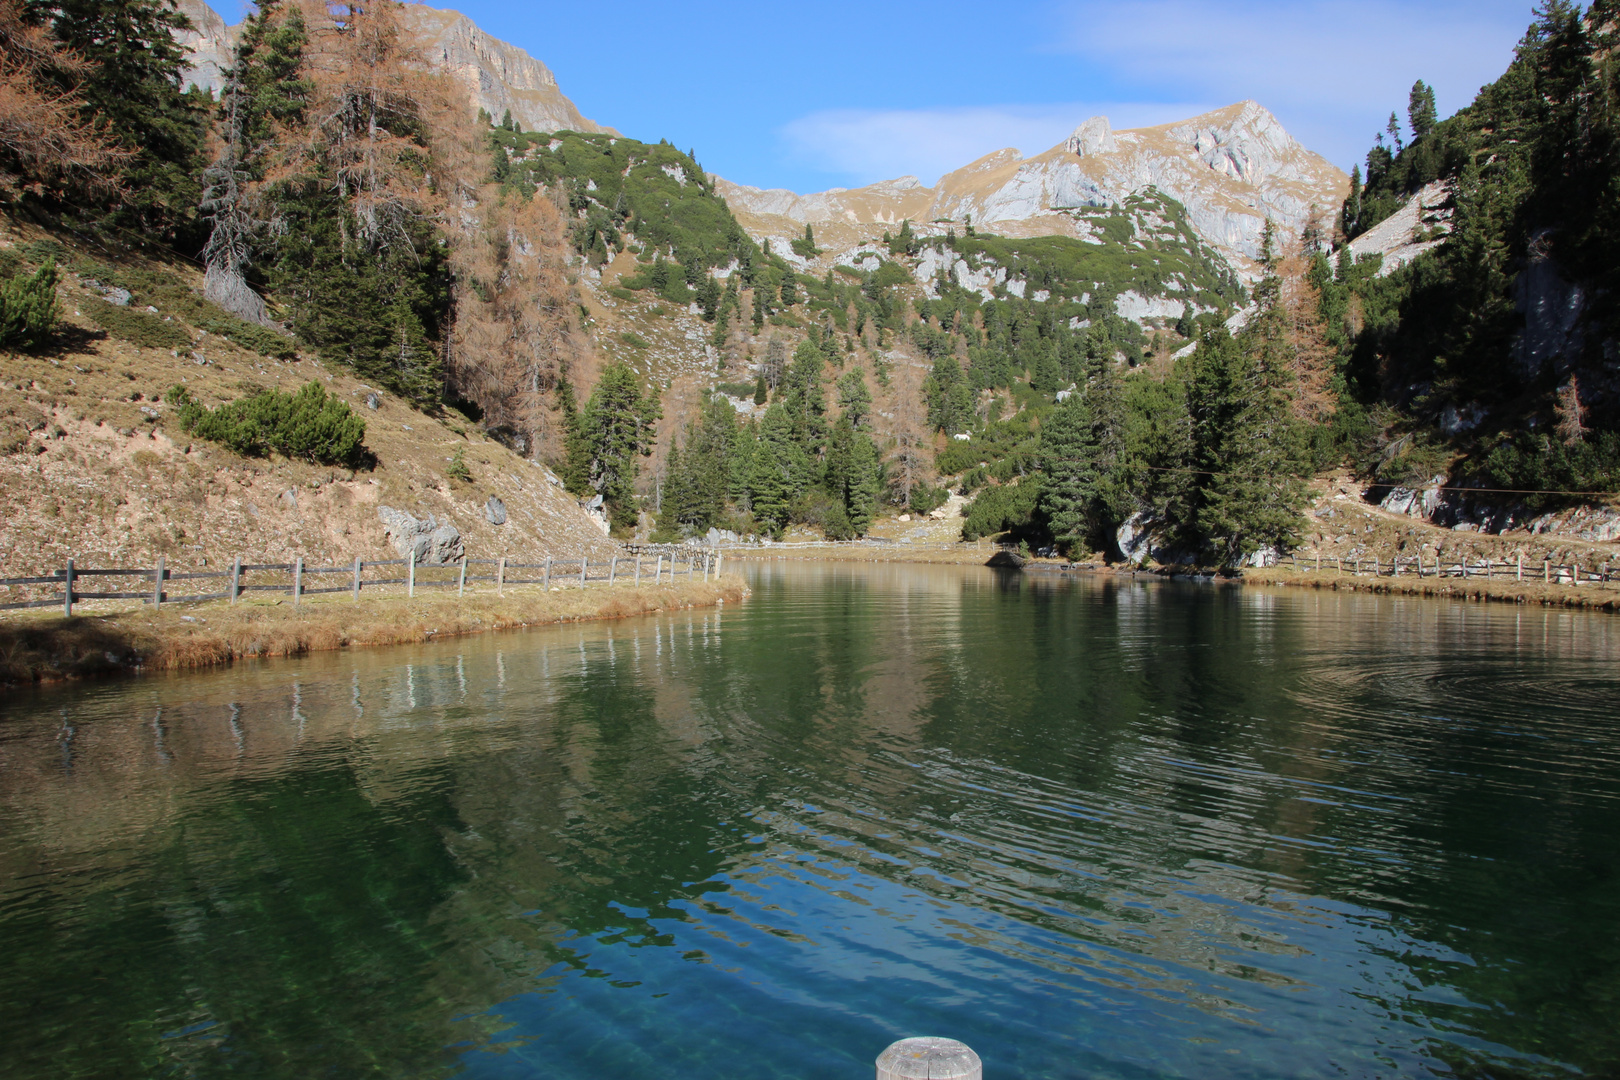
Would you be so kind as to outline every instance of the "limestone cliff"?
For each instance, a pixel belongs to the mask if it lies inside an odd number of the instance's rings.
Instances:
[[[1083,234],[1070,208],[1108,206],[1153,187],[1183,204],[1201,238],[1243,270],[1259,255],[1264,224],[1269,217],[1286,233],[1298,233],[1315,209],[1329,221],[1348,191],[1348,178],[1334,166],[1293,139],[1270,112],[1251,100],[1167,126],[1115,132],[1102,116],[1086,121],[1065,143],[1027,159],[1006,148],[945,176],[931,189],[910,176],[861,188],[808,195],[762,190],[719,181],[721,191],[747,228],[759,235],[787,238],[799,235],[807,222],[832,246],[859,242],[875,225],[968,219],[990,231],[1013,236]]]
[[[413,4],[405,6],[408,24],[416,31],[434,66],[462,82],[475,106],[483,108],[498,120],[509,110],[524,130],[603,132],[610,130],[586,118],[561,91],[551,70],[520,48],[494,38],[459,13]],[[190,18],[196,29],[179,37],[191,54],[187,82],[217,93],[223,84],[223,71],[230,63],[236,32],[203,0],[179,0],[179,9]]]

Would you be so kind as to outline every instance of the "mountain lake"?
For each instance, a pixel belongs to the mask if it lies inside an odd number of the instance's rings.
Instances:
[[[0,705],[0,1072],[9,1080],[160,1077],[779,1078],[866,1078],[887,1043],[911,1035],[948,1035],[980,1053],[988,1080],[1440,1076],[1514,1078],[1618,1075],[1620,1043],[1620,622],[1611,616],[1526,607],[943,567],[750,562],[753,597],[741,605],[163,677],[7,692]]]

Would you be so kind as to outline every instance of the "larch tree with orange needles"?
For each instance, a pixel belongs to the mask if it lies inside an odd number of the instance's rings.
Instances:
[[[27,21],[20,0],[0,0],[0,198],[11,200],[26,192],[40,195],[63,188],[94,187],[106,193],[117,190],[117,168],[131,156],[82,116],[85,103],[76,86],[93,66],[77,54],[60,46],[44,29]]]

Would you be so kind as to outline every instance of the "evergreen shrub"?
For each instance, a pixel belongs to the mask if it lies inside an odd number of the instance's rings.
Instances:
[[[54,261],[48,261],[33,274],[18,273],[0,287],[0,346],[23,348],[36,348],[48,341],[55,331],[58,319],[56,292],[57,273]]]
[[[221,444],[243,456],[267,456],[272,453],[322,464],[359,466],[367,456],[364,446],[365,424],[347,404],[327,395],[323,386],[311,381],[294,394],[266,389],[211,410],[196,402],[184,387],[174,386],[164,400],[177,407],[182,428],[190,434]]]

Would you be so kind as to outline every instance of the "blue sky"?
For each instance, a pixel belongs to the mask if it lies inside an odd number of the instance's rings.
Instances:
[[[1499,76],[1530,19],[1530,0],[1295,0],[1057,0],[1047,3],[893,3],[883,0],[718,4],[701,2],[436,0],[433,6],[458,8],[495,36],[522,46],[553,69],[564,92],[591,118],[635,137],[695,150],[704,167],[738,183],[812,191],[913,174],[930,183],[940,174],[1007,145],[1031,154],[1049,148],[1090,115],[1108,115],[1116,128],[1166,122],[1249,97],[1270,108],[1297,138],[1347,170],[1362,157],[1393,108],[1404,116],[1408,90],[1416,77],[1434,85],[1443,116],[1468,103],[1480,86]]]

